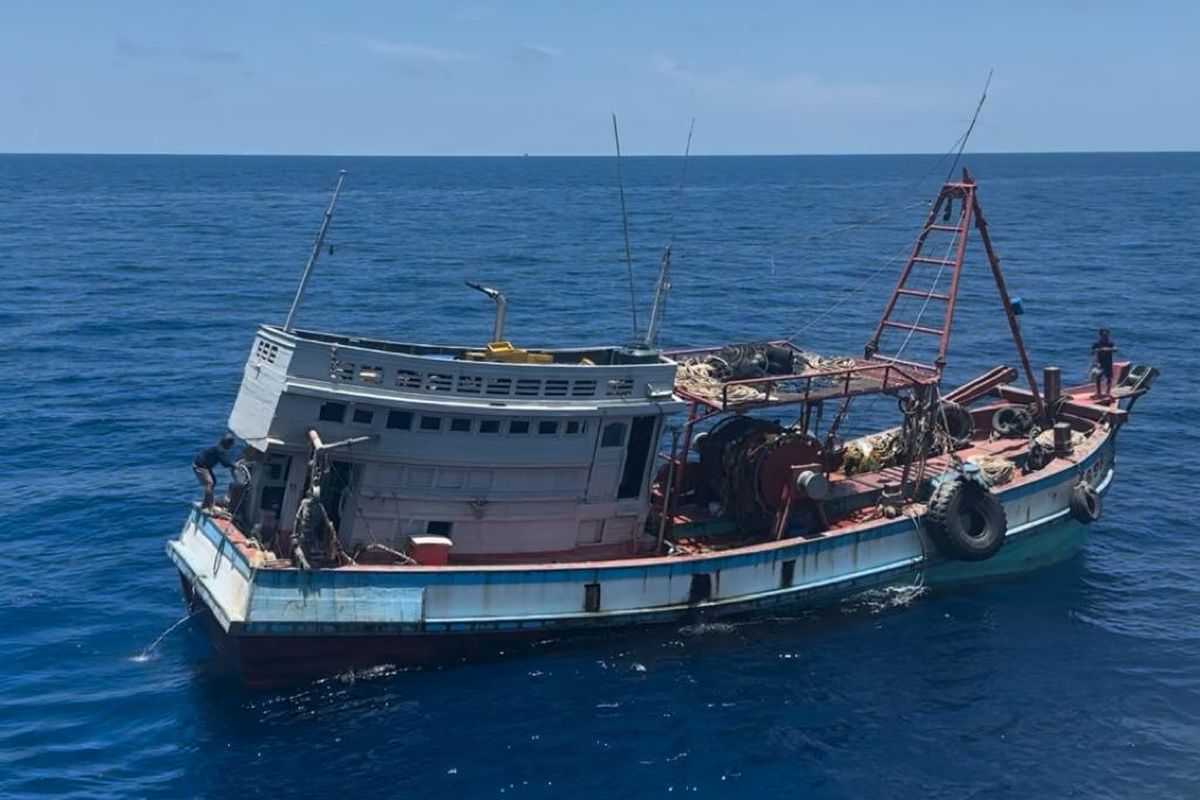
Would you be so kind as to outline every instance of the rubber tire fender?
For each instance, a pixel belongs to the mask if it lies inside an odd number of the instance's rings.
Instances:
[[[970,412],[963,406],[952,401],[942,401],[939,406],[938,422],[944,425],[946,432],[955,443],[959,445],[969,443],[974,435],[974,423]]]
[[[1069,503],[1071,517],[1082,524],[1089,524],[1099,519],[1102,512],[1102,495],[1086,481],[1081,480],[1072,488]]]
[[[996,555],[1004,544],[1007,528],[1006,514],[1000,502],[982,485],[973,481],[954,480],[944,482],[938,486],[930,500],[925,518],[929,533],[940,551],[948,558],[965,561],[983,561]]]

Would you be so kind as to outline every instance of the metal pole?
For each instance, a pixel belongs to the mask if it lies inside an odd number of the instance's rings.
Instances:
[[[342,187],[346,171],[341,169],[330,201],[325,211],[314,246],[306,265],[298,288],[284,326],[284,331],[289,332],[293,329],[293,325],[300,304],[305,293],[317,260],[320,254],[327,231],[331,221],[335,205]]]
[[[692,442],[694,427],[697,421],[697,405],[696,401],[689,401],[686,421],[684,425],[682,442],[677,461],[677,466],[674,476],[673,502],[677,503],[682,491]],[[668,522],[668,532],[673,531],[674,521],[673,517]]]
[[[642,345],[648,350],[654,348],[654,341],[657,334],[657,330],[670,286],[670,264],[672,245],[668,244],[663,253],[659,275],[648,325]]]
[[[656,287],[650,318],[643,342],[644,349],[650,350],[654,348],[657,330],[663,314],[668,293],[671,287],[669,274],[671,256],[675,237],[676,221],[676,214],[681,203],[695,120],[692,119],[686,143],[676,201],[676,207],[672,212],[670,237],[662,256],[658,281]]]
[[[965,180],[962,195],[963,209],[960,216],[957,234],[958,239],[950,279],[950,285],[947,291],[949,298],[946,304],[942,331],[940,335],[938,352],[934,365],[940,378],[945,367],[958,290],[967,244],[972,215],[977,207],[974,201],[975,196],[973,184],[968,184]]]
[[[673,488],[675,473],[677,466],[679,436],[680,432],[677,426],[673,426],[670,431],[671,435],[671,458],[669,462],[668,471],[663,489],[663,499],[656,544],[656,554],[661,554],[668,526],[668,519],[673,518],[673,507],[674,497]]]
[[[506,299],[503,293],[495,289],[467,281],[466,285],[484,294],[493,300],[496,305],[496,314],[491,342],[502,342],[506,311]]]
[[[618,181],[624,239],[625,252],[629,284],[633,336],[631,341],[636,341],[638,326],[632,257],[623,183],[622,157],[620,147],[617,119],[615,111],[612,116],[618,173]]]
[[[1005,283],[999,260],[994,250],[987,228],[987,223],[980,208],[977,197],[972,193],[971,201],[974,208],[975,224],[982,240],[989,263],[1009,324],[1011,333],[1017,350],[1032,394],[1038,417],[1042,418],[1045,414],[1045,404],[1039,391],[1035,375],[1030,364],[1017,319]]]
[[[1043,377],[1044,400],[1046,407],[1046,421],[1052,424],[1057,422],[1057,415],[1061,393],[1061,370],[1054,366],[1048,366],[1044,368]]]

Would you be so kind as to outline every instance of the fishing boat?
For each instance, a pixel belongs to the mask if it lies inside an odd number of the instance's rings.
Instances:
[[[503,293],[477,285],[496,305],[491,341],[457,346],[386,341],[296,328],[294,318],[334,208],[335,191],[287,322],[257,328],[227,428],[245,444],[228,496],[211,508],[195,503],[166,551],[179,573],[186,602],[203,619],[216,647],[252,686],[268,686],[360,667],[421,663],[501,648],[525,639],[756,614],[768,609],[824,605],[863,590],[904,584],[972,581],[1030,570],[1062,559],[1078,548],[1113,481],[1117,434],[1158,373],[1154,368],[1118,361],[1111,393],[1096,397],[1092,385],[1066,387],[1056,367],[1035,375],[1020,333],[1021,302],[1009,295],[970,173],[944,183],[910,250],[865,351],[852,357],[825,357],[785,340],[661,352],[650,334],[636,344],[557,349],[520,348],[505,338]],[[1019,357],[1019,369],[1003,364],[951,390],[942,381],[968,240],[977,234]],[[843,430],[850,406],[871,397],[889,396],[890,423],[853,439]],[[669,250],[659,280],[659,300],[668,285]],[[918,338],[928,344],[928,359],[910,355]]]

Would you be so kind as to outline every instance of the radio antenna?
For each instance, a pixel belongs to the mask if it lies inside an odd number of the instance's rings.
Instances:
[[[658,327],[665,310],[666,299],[670,289],[670,262],[675,238],[677,213],[682,201],[695,119],[693,118],[690,123],[677,192],[675,207],[672,211],[669,240],[663,252],[650,318],[642,345],[647,349],[653,349]]]
[[[620,146],[616,112],[612,113],[614,139],[616,150],[618,181],[626,261],[628,274],[633,334],[633,339],[636,340],[638,326],[632,257],[624,189],[623,184],[623,161]]]
[[[990,69],[983,91],[979,100],[973,116],[968,127],[959,141],[959,145],[954,159],[951,165],[945,182],[950,182],[954,175],[955,170],[979,116],[987,96],[987,92],[995,69]]]

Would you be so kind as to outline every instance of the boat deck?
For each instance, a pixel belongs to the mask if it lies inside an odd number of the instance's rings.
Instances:
[[[451,556],[449,568],[500,567],[534,563],[549,564],[567,564],[649,558],[660,555],[652,551],[637,551],[630,542],[611,550],[601,551],[590,549],[577,553],[543,553],[497,554],[486,558],[458,559]],[[951,469],[955,460],[963,461],[974,458],[1001,458],[1012,460],[1029,451],[1026,438],[989,439],[977,431],[976,441],[952,454],[930,457],[925,464],[924,477],[932,477]],[[296,568],[291,558],[277,558],[270,548],[274,541],[260,542],[248,536],[227,516],[220,512],[210,516],[211,521],[252,568],[281,569]],[[901,483],[903,464],[849,475],[837,471],[828,476],[835,496],[842,499],[881,492],[887,485]],[[1130,393],[1115,389],[1111,396],[1095,398],[1089,385],[1064,388],[1063,397],[1074,410],[1087,412],[1085,419],[1099,420],[1124,414],[1117,406],[1117,401]],[[707,507],[682,507],[674,518],[674,528],[719,523],[723,518],[711,514]],[[872,506],[832,521],[827,530],[814,536],[832,536],[861,525],[876,513]],[[717,537],[711,542],[698,545],[701,550],[722,550],[763,541],[761,536],[749,537],[733,534],[731,530],[729,535]],[[1004,400],[976,411],[982,416],[1009,402],[1021,402],[1021,390],[1006,386],[995,392]],[[405,569],[406,565],[399,563],[378,563],[363,559],[361,563],[344,566],[338,569]],[[1076,460],[1074,456],[1055,459],[1044,468],[1051,471],[1067,467]],[[1037,477],[1040,471],[1027,476],[1018,471],[1009,485]],[[923,510],[923,503],[913,502],[905,506],[918,513]]]

